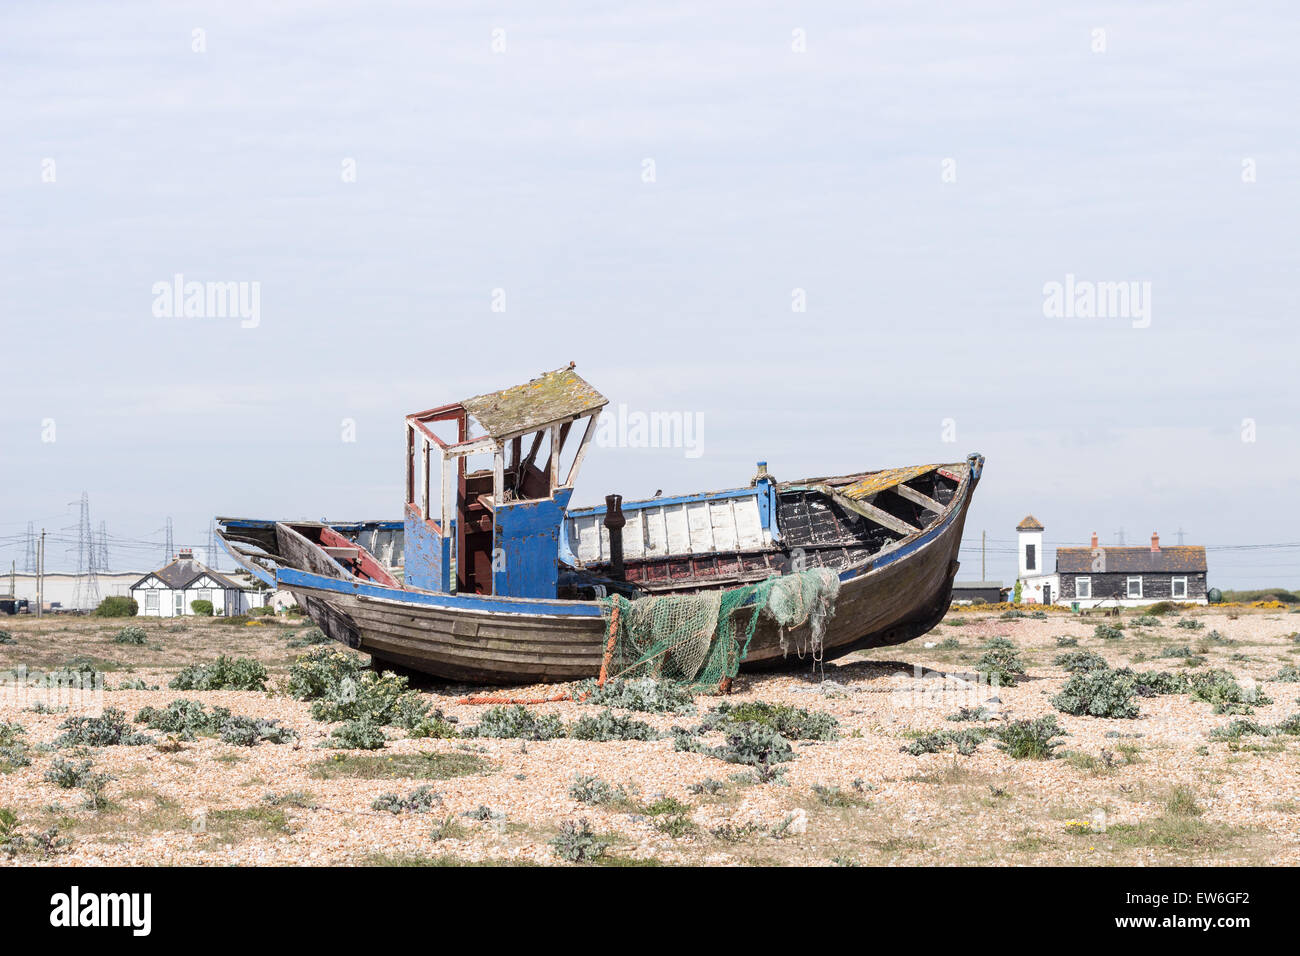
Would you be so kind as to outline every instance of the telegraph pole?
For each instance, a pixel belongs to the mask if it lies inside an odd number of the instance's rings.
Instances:
[[[986,570],[986,531],[982,531],[981,536],[981,582],[987,581]]]
[[[37,608],[36,612],[39,619],[43,614],[43,593],[45,558],[45,541],[46,531],[42,527],[37,553],[36,589],[37,601]]]

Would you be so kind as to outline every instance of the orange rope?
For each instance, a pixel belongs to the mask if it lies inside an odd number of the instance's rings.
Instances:
[[[518,704],[529,705],[557,702],[573,701],[580,702],[589,695],[585,693],[577,697],[570,693],[547,698],[521,698],[482,696],[471,696],[460,699],[456,703],[467,705],[499,704],[510,705]],[[608,639],[602,661],[597,685],[602,686],[606,683],[609,664],[616,644],[620,606],[615,602],[611,615]]]
[[[608,666],[612,658],[617,636],[617,627],[620,610],[620,604],[615,602],[612,609],[609,631],[609,635],[597,682],[598,686],[602,686],[606,683],[608,672]]]

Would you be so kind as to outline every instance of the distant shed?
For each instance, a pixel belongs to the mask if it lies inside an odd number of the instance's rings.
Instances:
[[[1001,600],[1002,588],[1000,582],[990,581],[958,581],[953,584],[952,600],[953,604],[997,603]]]

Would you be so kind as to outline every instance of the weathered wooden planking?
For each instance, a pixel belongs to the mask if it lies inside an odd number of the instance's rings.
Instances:
[[[642,502],[624,502],[623,511],[627,522],[623,534],[625,559],[632,560],[686,554],[698,554],[763,548],[772,545],[771,533],[763,528],[757,494],[746,493],[714,499],[685,501],[673,500],[657,503],[652,499]],[[570,550],[583,564],[601,564],[609,560],[608,530],[603,527],[604,510],[593,513],[577,512],[566,519],[565,532]]]

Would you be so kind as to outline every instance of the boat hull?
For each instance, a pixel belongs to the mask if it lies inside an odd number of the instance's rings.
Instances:
[[[312,571],[282,570],[277,577],[332,637],[372,655],[380,665],[397,666],[454,681],[479,684],[526,684],[570,681],[598,675],[607,636],[607,620],[595,602],[484,598],[476,595],[445,595],[381,587],[338,576],[325,567]],[[917,538],[840,573],[841,589],[818,656],[830,660],[857,650],[906,642],[930,630],[948,610],[966,514],[978,476],[977,470],[964,481],[945,517]],[[811,653],[808,625],[788,630],[784,636],[775,624],[763,616],[741,667],[746,670],[799,666]],[[290,535],[282,535],[281,549],[295,553],[302,545]]]

